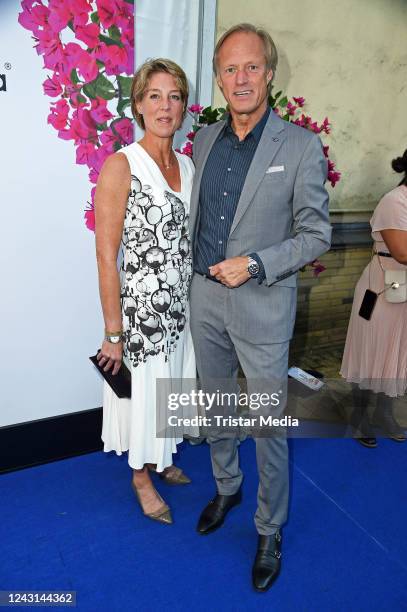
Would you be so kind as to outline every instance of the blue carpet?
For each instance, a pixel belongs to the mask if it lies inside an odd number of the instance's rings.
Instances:
[[[142,516],[130,487],[131,474],[125,457],[95,453],[1,476],[2,504],[0,527],[2,558],[0,570],[0,590],[77,590],[78,609],[86,611],[153,610],[168,607],[175,611],[188,609],[234,611],[270,608],[279,612],[407,611],[407,542],[405,530],[407,446],[381,439],[377,450],[364,449],[351,440],[304,440],[291,440],[291,498],[289,522],[284,530],[282,574],[268,594],[257,594],[251,590],[250,573],[256,546],[256,535],[253,520],[257,482],[253,442],[248,440],[240,446],[241,462],[245,475],[243,504],[231,512],[223,528],[205,538],[195,533],[197,516],[214,492],[207,444],[195,447],[184,444],[178,462],[193,480],[193,485],[169,488],[158,480],[157,487],[171,506],[175,523],[171,526],[158,525]]]

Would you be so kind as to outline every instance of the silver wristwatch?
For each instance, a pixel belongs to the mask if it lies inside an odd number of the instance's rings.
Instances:
[[[122,341],[123,337],[122,335],[105,335],[105,340],[113,344],[117,344]]]
[[[256,278],[258,276],[260,269],[258,262],[256,260],[249,256],[248,259],[248,264],[247,269],[249,273],[252,278]]]

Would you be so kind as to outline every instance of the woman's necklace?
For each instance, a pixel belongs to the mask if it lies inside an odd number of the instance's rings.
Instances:
[[[155,160],[157,164],[167,170],[173,167],[175,165],[170,161],[169,160],[169,164],[165,164],[165,163],[158,160]]]

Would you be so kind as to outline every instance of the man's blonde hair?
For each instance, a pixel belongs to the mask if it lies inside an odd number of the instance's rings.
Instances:
[[[257,35],[262,41],[264,48],[266,67],[266,71],[272,70],[272,78],[268,85],[268,92],[270,95],[271,89],[271,84],[274,77],[278,61],[278,53],[274,42],[271,36],[265,29],[249,23],[240,23],[228,29],[219,39],[215,47],[213,57],[213,70],[215,75],[218,76],[218,56],[220,48],[228,37],[237,32],[252,33]]]

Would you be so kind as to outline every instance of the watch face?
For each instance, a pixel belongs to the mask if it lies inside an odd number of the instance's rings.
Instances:
[[[249,272],[251,276],[257,275],[259,271],[259,266],[257,262],[253,262],[249,264],[248,269]]]
[[[106,339],[111,343],[115,344],[120,342],[121,338],[121,336],[107,336]]]

